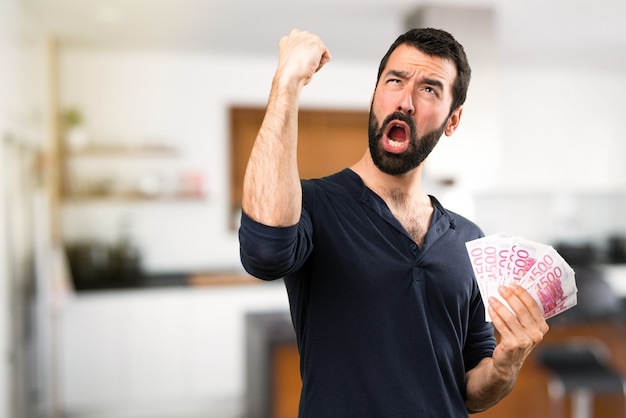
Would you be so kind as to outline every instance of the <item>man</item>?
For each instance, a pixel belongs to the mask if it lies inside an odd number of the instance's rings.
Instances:
[[[491,323],[485,321],[484,308],[465,248],[465,242],[484,235],[474,223],[445,209],[421,188],[424,161],[443,134],[450,136],[459,125],[471,72],[463,49],[449,33],[433,29],[416,29],[399,36],[380,63],[377,83],[371,103],[368,150],[354,166],[322,179],[300,181],[296,159],[298,102],[301,90],[331,57],[319,37],[296,29],[281,39],[278,65],[274,76],[266,114],[252,150],[244,181],[240,238],[242,263],[249,273],[266,280],[285,278],[301,361],[302,390],[299,414],[300,418],[398,417],[459,417],[491,407],[511,391],[524,360],[549,329],[538,306],[527,292],[519,287],[501,287],[500,292],[513,311],[494,298],[489,301],[489,313],[501,339],[496,346]]]

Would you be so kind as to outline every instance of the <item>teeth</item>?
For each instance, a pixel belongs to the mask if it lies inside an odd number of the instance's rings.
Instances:
[[[388,141],[390,146],[394,148],[400,148],[403,144],[403,142],[395,141],[390,138],[389,139]]]

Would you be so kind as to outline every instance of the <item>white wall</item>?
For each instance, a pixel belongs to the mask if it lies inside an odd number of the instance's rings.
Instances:
[[[602,251],[610,234],[626,234],[626,220],[620,214],[625,210],[626,194],[626,118],[626,68],[606,65],[601,61],[579,56],[575,61],[578,65],[556,60],[546,63],[545,59],[503,65],[501,139],[501,169],[498,185],[476,192],[476,219],[486,233],[507,232],[546,242],[569,241],[575,243],[590,242]]]
[[[626,155],[626,121],[624,117],[626,109],[626,70],[590,66],[579,68],[570,66],[540,67],[531,65],[506,69],[504,83],[502,137],[503,180],[502,187],[545,190],[586,191],[626,190],[626,172],[623,162]]]
[[[8,272],[6,229],[4,219],[6,219],[6,207],[3,202],[0,207],[0,245],[0,275],[3,284],[0,288],[0,404],[0,416],[9,416],[10,409],[10,383],[9,379],[10,367],[7,361],[9,357],[10,337],[8,322],[8,305],[9,297],[5,279]],[[15,13],[6,2],[1,2],[0,7],[0,51],[0,87],[3,91],[12,82],[8,70],[11,56],[9,36],[12,36],[10,23]],[[8,129],[8,125],[6,109],[9,99],[8,95],[0,94],[0,134],[5,135]],[[0,172],[0,203],[5,201],[5,181],[3,168]],[[4,148],[0,146],[0,167],[4,167]]]
[[[31,328],[34,324],[26,314],[32,308],[24,291],[31,277],[28,273],[33,261],[32,255],[35,237],[31,225],[32,216],[30,199],[34,197],[19,187],[22,181],[36,188],[35,176],[27,159],[17,160],[24,155],[32,156],[35,149],[42,149],[44,141],[44,127],[45,77],[46,65],[41,32],[22,8],[22,3],[16,0],[0,1],[0,204],[0,416],[20,418],[29,415],[28,411],[37,407],[29,397],[38,377],[40,364],[33,364],[32,355],[38,340],[38,329]],[[26,339],[26,328],[30,334]],[[37,395],[45,397],[45,392]],[[34,374],[27,374],[27,369]],[[46,230],[42,235],[47,236]]]

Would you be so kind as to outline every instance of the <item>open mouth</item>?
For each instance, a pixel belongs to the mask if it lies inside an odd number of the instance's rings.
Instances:
[[[406,123],[397,120],[390,123],[389,124],[385,132],[383,143],[383,148],[387,151],[393,153],[399,153],[403,152],[407,149],[409,141],[408,142],[409,134],[408,136],[409,128]]]

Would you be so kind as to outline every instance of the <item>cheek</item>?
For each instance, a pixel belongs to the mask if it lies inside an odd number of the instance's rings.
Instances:
[[[416,116],[416,121],[418,129],[420,135],[431,131],[435,129],[439,129],[445,123],[447,123],[446,114],[432,107],[422,107],[418,109]]]
[[[398,99],[393,92],[386,91],[382,92],[378,91],[375,95],[373,99],[373,109],[380,115],[387,115],[392,113],[397,110],[398,104]]]
[[[379,99],[375,99],[372,104],[372,105],[371,109],[380,121],[381,117],[381,116],[385,114],[385,104],[383,100]]]

